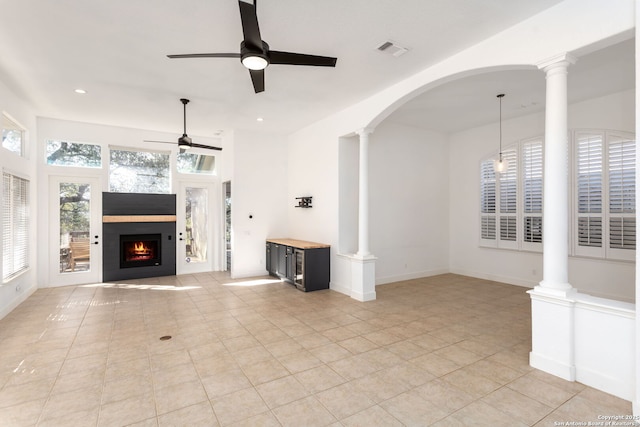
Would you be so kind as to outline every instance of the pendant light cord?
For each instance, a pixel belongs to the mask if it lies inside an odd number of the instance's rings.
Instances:
[[[502,98],[506,95],[504,94],[498,94],[497,96],[499,100],[499,153],[499,162],[502,163],[502,110]]]

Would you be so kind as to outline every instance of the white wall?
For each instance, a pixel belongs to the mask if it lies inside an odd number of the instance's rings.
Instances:
[[[448,174],[448,147],[445,135],[438,133],[384,121],[370,137],[369,165],[370,181],[370,249],[377,258],[376,265],[376,284],[446,273],[449,267],[448,252],[448,203],[449,197]]]
[[[0,283],[0,319],[5,316],[37,289],[38,278],[36,250],[38,237],[37,215],[38,209],[36,170],[35,162],[37,134],[35,113],[29,104],[24,101],[0,81],[0,111],[6,113],[20,125],[26,129],[25,157],[21,157],[0,147],[0,170],[8,172],[29,180],[30,202],[30,211],[31,217],[29,247],[33,249],[30,252],[30,268],[6,283]],[[0,196],[0,222],[2,222],[2,200]],[[0,245],[0,252],[2,252],[2,245]]]
[[[288,237],[287,214],[287,205],[293,205],[293,199],[288,204],[287,195],[288,188],[287,175],[287,145],[284,136],[235,131],[234,136],[234,157],[233,174],[231,179],[232,197],[232,277],[245,277],[267,274],[265,260],[265,242],[267,238],[275,238]]]
[[[497,150],[495,136],[497,123],[450,135],[450,158],[458,160],[450,164],[450,185],[451,189],[450,208],[450,255],[452,272],[533,287],[542,280],[542,254],[483,248],[478,246],[479,224],[479,161]],[[581,292],[592,295],[629,301],[634,301],[634,263],[609,261],[575,257],[571,257],[569,263],[569,279],[571,284]],[[627,91],[569,106],[569,128],[611,129],[634,132],[635,91]],[[542,113],[503,122],[503,146],[513,141],[544,134],[544,117]]]

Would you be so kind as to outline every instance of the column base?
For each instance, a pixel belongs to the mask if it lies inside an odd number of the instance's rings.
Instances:
[[[569,381],[576,381],[576,375],[574,347],[575,336],[574,325],[574,315],[575,299],[571,296],[575,295],[575,289],[563,290],[545,288],[540,285],[528,292],[531,298],[532,310],[532,350],[530,354],[530,366]]]
[[[377,258],[370,254],[363,256],[356,254],[349,257],[351,264],[351,288],[350,297],[362,302],[371,301],[376,299],[375,284],[375,262]]]

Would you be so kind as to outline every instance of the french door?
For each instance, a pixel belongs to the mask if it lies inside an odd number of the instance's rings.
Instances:
[[[101,227],[102,191],[99,178],[52,176],[50,180],[50,197],[49,206],[50,214],[49,261],[50,268],[49,281],[50,285],[55,286],[93,283],[100,282],[102,278]]]
[[[218,251],[215,236],[216,225],[219,221],[219,217],[216,213],[216,203],[219,199],[215,184],[203,182],[180,182],[177,200],[178,217],[177,228],[178,239],[177,244],[177,274],[184,274],[211,271],[216,267],[215,259]]]

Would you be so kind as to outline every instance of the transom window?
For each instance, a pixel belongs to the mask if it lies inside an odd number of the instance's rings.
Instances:
[[[122,149],[111,149],[110,154],[109,177],[109,187],[111,192],[142,193],[170,193],[170,157],[169,153],[145,151],[138,151]]]
[[[20,156],[24,156],[24,140],[25,130],[20,126],[6,114],[2,114],[2,147]]]
[[[46,144],[46,161],[48,165],[100,168],[102,167],[101,150],[101,146],[94,144],[69,142],[54,140],[49,140]]]
[[[185,174],[207,174],[211,175],[215,174],[215,156],[191,153],[179,153],[177,156],[177,172]]]

